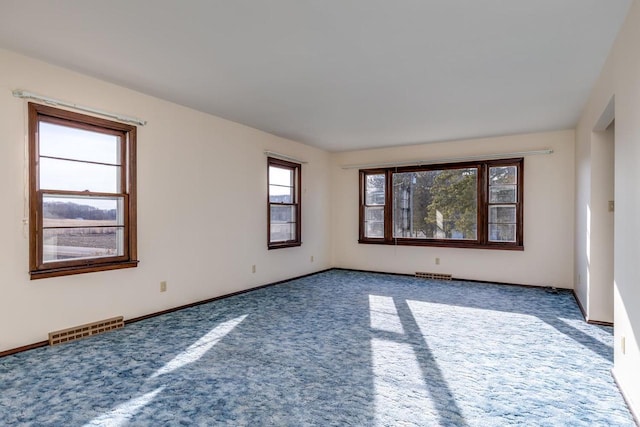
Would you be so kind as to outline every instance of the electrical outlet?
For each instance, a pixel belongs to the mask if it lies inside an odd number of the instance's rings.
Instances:
[[[167,290],[167,281],[161,281],[160,284],[160,292],[166,292]]]
[[[440,258],[438,257],[435,258],[435,263],[436,265],[440,265]]]
[[[256,265],[252,265],[252,273],[256,273]]]

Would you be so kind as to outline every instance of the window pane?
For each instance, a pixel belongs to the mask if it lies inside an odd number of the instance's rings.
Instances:
[[[489,187],[490,194],[489,201],[491,203],[517,203],[517,185],[496,185]]]
[[[504,184],[517,184],[517,166],[502,166],[498,167],[489,167],[489,185]]]
[[[394,237],[425,239],[454,239],[477,240],[477,168],[464,168],[401,173],[393,173],[393,216],[394,220],[393,231]]]
[[[269,202],[276,203],[295,203],[295,193],[294,182],[295,172],[291,169],[274,166],[269,166]]]
[[[517,203],[517,166],[504,166],[502,167],[493,167],[489,168],[489,203]],[[489,233],[488,240],[494,242],[515,242],[517,229],[517,212],[516,205],[512,204],[508,205],[497,205],[489,206]]]
[[[271,223],[269,229],[270,238],[271,242],[284,242],[294,240],[296,240],[296,206],[271,206]]]
[[[516,242],[516,224],[489,224],[489,240],[493,242]]]
[[[43,197],[43,227],[83,227],[124,225],[124,197],[109,197],[69,196],[53,195],[45,194]]]
[[[113,164],[117,165],[121,164],[120,157],[120,138],[117,136],[58,125],[45,122],[40,122],[39,129],[39,151],[41,156],[47,156],[103,163]]]
[[[271,211],[270,220],[273,225],[273,223],[296,222],[295,206],[285,205],[286,206],[272,205],[270,206]]]
[[[384,238],[384,207],[365,207],[364,236],[370,238]]]
[[[385,205],[385,174],[376,174],[374,175],[366,175],[365,203],[365,205]]]
[[[270,230],[270,242],[284,242],[289,241],[296,240],[296,223],[271,223]]]
[[[294,203],[294,187],[286,187],[275,185],[269,184],[269,202],[274,203]]]
[[[489,223],[514,224],[516,223],[516,209],[515,205],[497,205],[489,207]]]
[[[270,218],[270,242],[279,242],[296,240],[296,206],[285,206],[271,205],[270,210],[271,215]]]
[[[124,235],[123,228],[99,228],[85,227],[81,228],[61,229],[43,229],[43,259],[44,263],[65,260],[68,260],[120,256],[124,255]]]
[[[102,192],[107,193],[120,193],[120,166],[109,166],[63,160],[44,158],[40,158],[40,189],[55,190],[80,191]]]
[[[291,169],[274,166],[270,165],[269,168],[269,185],[275,185],[282,186],[293,187],[294,183],[294,171]]]
[[[366,207],[365,210],[365,220],[367,221],[382,222],[384,221],[384,207]]]

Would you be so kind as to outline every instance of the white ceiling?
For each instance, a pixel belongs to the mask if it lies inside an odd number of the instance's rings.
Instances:
[[[0,46],[281,136],[334,151],[562,129],[574,127],[632,0],[176,0],[0,0]]]

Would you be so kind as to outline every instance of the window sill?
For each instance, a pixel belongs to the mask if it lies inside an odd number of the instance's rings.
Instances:
[[[138,266],[139,260],[122,262],[110,264],[95,264],[93,265],[68,267],[30,271],[30,276],[31,280],[79,274],[127,268],[134,268]]]
[[[269,244],[268,247],[269,250],[276,249],[286,248],[291,247],[298,247],[302,245],[302,242],[285,242],[283,243],[273,244]]]
[[[524,251],[524,245],[512,244],[503,244],[495,243],[483,244],[472,242],[455,241],[451,242],[435,241],[427,241],[423,240],[417,241],[401,239],[390,241],[379,239],[359,239],[357,243],[362,244],[387,245],[394,246],[410,246],[462,248],[477,249]]]

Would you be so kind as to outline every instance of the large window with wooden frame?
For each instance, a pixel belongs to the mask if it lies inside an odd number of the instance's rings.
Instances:
[[[360,223],[359,242],[364,243],[506,249],[523,250],[523,158],[499,160],[364,170],[360,170]]]
[[[29,166],[30,196],[29,200],[30,258],[30,274],[33,279],[137,266],[136,233],[136,127],[43,105],[29,103]]]
[[[300,201],[301,181],[301,164],[270,157],[268,161],[268,248],[272,249],[296,246],[301,246],[301,205]]]

